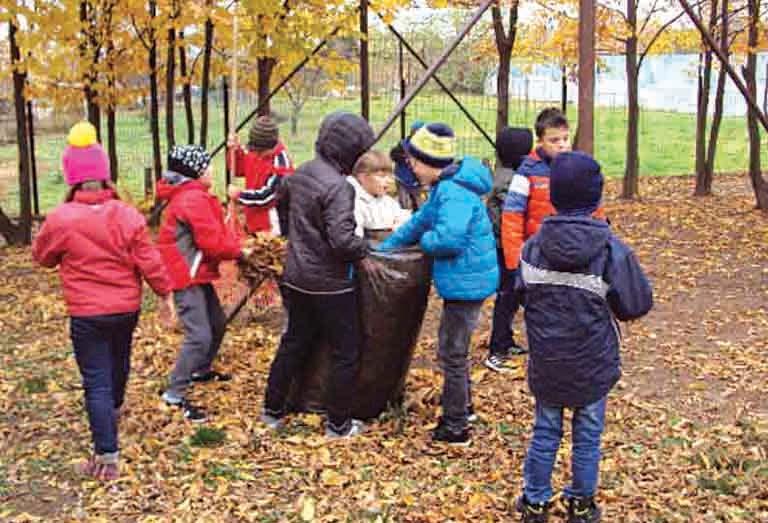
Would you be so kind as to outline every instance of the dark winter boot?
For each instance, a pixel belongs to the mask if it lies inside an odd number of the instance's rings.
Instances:
[[[601,510],[595,502],[593,497],[588,497],[586,498],[572,498],[568,500],[568,523],[599,523],[601,520]]]
[[[534,504],[528,502],[525,496],[520,496],[516,503],[516,510],[521,513],[521,523],[548,523],[549,519],[549,503]]]

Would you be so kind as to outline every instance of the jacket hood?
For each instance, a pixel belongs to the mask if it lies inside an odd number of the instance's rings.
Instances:
[[[322,122],[316,143],[316,152],[342,174],[351,174],[354,165],[362,154],[370,147],[375,138],[372,128],[364,119],[354,113],[336,112],[327,116]]]
[[[609,226],[606,222],[588,217],[562,216],[552,216],[544,220],[538,234],[542,253],[555,270],[568,271],[585,267],[605,249],[611,235]]]
[[[171,171],[167,171],[157,183],[156,188],[156,195],[159,200],[169,200],[182,191],[191,190],[198,190],[207,191],[207,188],[203,184],[196,180],[190,179]]]
[[[487,194],[491,190],[493,183],[493,178],[489,169],[478,160],[472,157],[465,157],[458,164],[453,164],[445,169],[441,175],[441,180],[450,180],[470,190],[480,196]]]

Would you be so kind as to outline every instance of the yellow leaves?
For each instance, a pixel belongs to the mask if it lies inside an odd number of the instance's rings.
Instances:
[[[301,508],[300,517],[301,521],[308,522],[314,521],[315,517],[316,507],[316,503],[313,497],[306,496],[301,496],[299,504]]]
[[[348,482],[348,478],[332,469],[324,469],[320,475],[320,479],[323,484],[327,486],[342,486]]]

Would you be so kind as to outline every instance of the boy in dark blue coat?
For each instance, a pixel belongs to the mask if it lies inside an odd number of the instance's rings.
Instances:
[[[417,244],[433,259],[433,276],[438,293],[444,302],[438,337],[438,356],[444,375],[442,399],[443,415],[432,435],[433,440],[454,445],[467,445],[471,442],[468,423],[471,412],[471,398],[468,354],[471,336],[476,327],[483,301],[497,290],[499,275],[492,227],[481,198],[490,191],[492,184],[491,172],[477,159],[466,157],[455,163],[455,137],[451,128],[441,123],[432,123],[417,130],[405,148],[409,164],[422,185],[431,188],[428,199],[410,219],[379,246],[382,251]]]
[[[524,523],[547,522],[551,491],[551,474],[563,432],[563,409],[573,409],[572,483],[564,492],[569,504],[568,523],[594,523],[600,521],[601,511],[595,502],[600,458],[600,440],[604,427],[607,394],[620,378],[620,337],[617,320],[626,321],[640,318],[650,310],[653,303],[651,287],[631,249],[614,236],[607,222],[590,217],[601,202],[603,179],[599,164],[588,155],[577,152],[559,154],[553,161],[550,183],[550,198],[558,214],[545,219],[539,232],[525,243],[521,257],[518,291],[523,300],[529,345],[528,382],[536,401],[533,435],[524,464],[524,492],[517,505]]]

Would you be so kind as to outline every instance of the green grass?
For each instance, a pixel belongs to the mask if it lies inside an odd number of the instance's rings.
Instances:
[[[642,111],[640,122],[640,158],[641,174],[656,176],[690,174],[694,166],[695,115],[656,111]],[[138,111],[118,113],[118,148],[121,186],[129,191],[135,200],[141,200],[143,193],[144,168],[151,166],[151,139],[145,113]],[[273,102],[273,110],[284,119],[281,125],[282,136],[297,164],[310,159],[313,153],[314,142],[320,122],[325,115],[335,110],[359,111],[360,104],[357,99],[314,99],[307,102],[301,114],[297,135],[292,135],[288,118],[290,107],[286,99],[279,96]],[[446,122],[456,129],[460,153],[493,158],[493,149],[448,98],[438,94],[425,93],[417,97],[407,111],[407,124],[416,119]],[[598,107],[595,116],[596,155],[608,176],[622,176],[625,154],[626,118],[624,108]],[[60,170],[60,158],[65,142],[65,132],[36,136],[36,152],[41,212],[46,212],[59,203],[66,189]],[[723,120],[716,164],[717,171],[737,171],[746,169],[748,156],[745,117],[731,117]],[[460,100],[491,135],[495,124],[496,98],[459,94]],[[510,108],[511,125],[531,125],[537,113],[545,104],[512,100]],[[371,106],[371,121],[374,129],[379,130],[397,102],[394,97],[374,97]],[[224,139],[222,108],[214,99],[211,107],[209,130],[209,147],[213,148]],[[18,192],[10,177],[11,186],[0,186],[1,203],[6,212],[16,214],[18,207]],[[0,168],[12,169],[16,161],[16,144],[0,145]],[[400,137],[399,119],[378,145],[383,150],[388,150]],[[186,140],[187,132],[183,111],[178,106],[175,119],[177,141]],[[222,196],[224,192],[223,155],[219,154],[214,164],[217,179],[216,190]],[[239,105],[239,120],[249,112],[254,102],[250,101]],[[165,152],[164,115],[161,115],[162,150]],[[575,118],[575,107],[569,107],[569,116]],[[245,141],[247,127],[241,133],[241,139]],[[195,124],[199,126],[199,115],[195,114]]]

